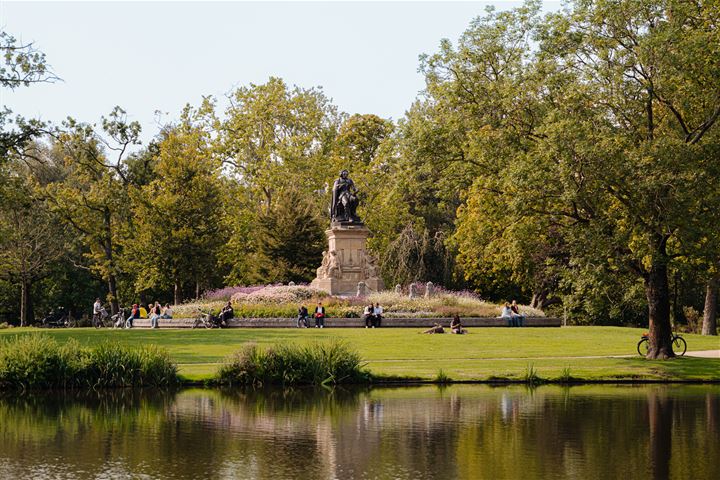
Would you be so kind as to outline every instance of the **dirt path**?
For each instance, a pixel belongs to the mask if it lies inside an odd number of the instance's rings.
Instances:
[[[704,350],[702,351],[690,351],[686,352],[685,356],[697,357],[702,358],[713,358],[720,359],[720,350]]]

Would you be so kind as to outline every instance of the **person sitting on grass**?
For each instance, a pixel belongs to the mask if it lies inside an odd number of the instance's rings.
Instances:
[[[515,320],[513,316],[513,313],[510,307],[510,304],[506,302],[502,310],[501,317],[501,318],[506,319],[507,322],[507,326],[511,327],[515,326]]]
[[[422,332],[420,333],[427,334],[443,334],[444,332],[444,328],[439,324],[435,323],[434,326],[429,329]]]
[[[459,315],[456,314],[453,318],[453,319],[450,326],[451,333],[456,334],[464,334],[468,332],[462,327],[460,320]]]
[[[308,320],[309,314],[307,308],[303,305],[298,309],[297,328],[307,328],[308,326]]]
[[[221,326],[227,327],[230,319],[234,318],[234,311],[230,301],[229,300],[225,306],[222,309],[219,316],[219,322]]]
[[[515,321],[516,326],[521,327],[525,326],[524,325],[524,321],[526,317],[525,315],[520,313],[519,310],[516,300],[513,300],[511,306],[510,306],[512,313],[513,318]]]
[[[365,321],[365,327],[369,329],[372,325],[374,327],[375,318],[374,315],[374,308],[372,303],[364,308],[363,315],[363,317]]]
[[[320,301],[318,303],[314,313],[315,321],[315,328],[324,328],[324,320],[326,315],[325,308]]]

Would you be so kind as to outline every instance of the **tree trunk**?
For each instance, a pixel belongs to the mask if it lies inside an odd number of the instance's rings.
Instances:
[[[108,287],[110,298],[110,305],[112,314],[118,313],[119,309],[119,305],[117,293],[116,278],[111,272],[108,276]]]
[[[706,286],[706,293],[702,329],[702,335],[717,335],[717,325],[716,321],[717,313],[717,304],[718,292],[720,281],[720,276],[714,275],[708,282]]]
[[[175,305],[179,305],[182,301],[182,293],[181,289],[180,284],[177,280],[174,285],[174,303]]]
[[[108,273],[107,275],[108,287],[110,298],[111,311],[113,315],[119,311],[119,305],[117,291],[116,278],[114,272],[114,266],[112,244],[112,220],[110,210],[105,207],[104,214],[104,224],[106,240],[103,243],[105,257],[108,263]]]
[[[31,293],[31,282],[27,280],[21,280],[21,299],[20,322],[20,327],[28,326],[32,322],[34,322],[34,311]]]
[[[195,298],[197,301],[200,297],[200,285],[199,281],[196,281],[195,290]]]
[[[667,264],[658,262],[652,265],[649,272],[645,276],[645,288],[649,311],[649,350],[646,358],[653,359],[663,359],[675,357],[672,347],[671,337],[672,333],[670,321],[670,299],[667,270]]]

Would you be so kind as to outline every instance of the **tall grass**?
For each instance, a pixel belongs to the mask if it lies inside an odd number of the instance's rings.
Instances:
[[[147,346],[130,347],[108,342],[89,348],[80,346],[78,342],[72,339],[62,345],[49,336],[41,334],[32,335],[16,336],[0,341],[0,389],[49,389],[104,388],[146,386],[160,387],[173,385],[178,382],[177,367],[171,360],[167,352],[151,345]]]
[[[349,349],[345,343],[333,341],[306,345],[284,344],[262,349],[253,343],[248,343],[240,350],[227,358],[216,375],[217,383],[225,385],[298,385],[357,384],[370,382],[370,373],[365,369],[358,352]]]

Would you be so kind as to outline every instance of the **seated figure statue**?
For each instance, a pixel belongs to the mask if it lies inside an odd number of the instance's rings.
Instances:
[[[331,216],[332,222],[340,222],[363,223],[355,212],[358,205],[357,190],[353,182],[348,176],[349,174],[347,170],[342,170],[340,177],[334,182],[332,191]]]

